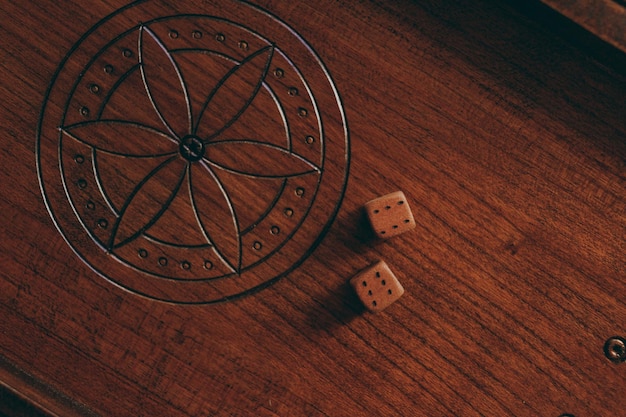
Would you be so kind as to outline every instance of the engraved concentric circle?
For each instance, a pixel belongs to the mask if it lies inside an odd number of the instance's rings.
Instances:
[[[302,37],[284,22],[268,12],[242,1],[204,1],[201,7],[155,1],[136,2],[108,16],[82,36],[60,64],[43,103],[37,139],[37,166],[43,197],[56,226],[78,257],[104,278],[129,291],[157,300],[185,304],[199,304],[225,301],[260,290],[293,270],[315,249],[335,218],[345,191],[349,166],[349,139],[343,108],[333,81],[318,55]]]

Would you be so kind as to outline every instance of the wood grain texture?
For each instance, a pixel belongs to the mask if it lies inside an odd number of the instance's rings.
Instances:
[[[255,2],[297,30],[322,59],[338,90],[350,131],[350,175],[343,202],[328,233],[311,255],[271,286],[237,300],[211,305],[177,305],[139,296],[102,278],[70,248],[52,221],[42,197],[36,165],[37,125],[56,70],[72,46],[104,17],[127,5],[123,0],[99,2],[1,2],[0,82],[2,129],[0,177],[2,222],[0,294],[0,381],[52,415],[119,416],[481,416],[594,416],[626,413],[624,365],[606,358],[603,347],[610,337],[626,335],[625,279],[626,205],[626,73],[589,58],[589,52],[572,45],[509,3],[485,1],[283,1],[261,0]],[[406,291],[390,309],[378,315],[366,314],[348,282],[355,273],[379,259],[387,261]],[[415,217],[417,229],[383,242],[374,239],[361,205],[394,190],[404,190]],[[157,15],[176,15],[185,10],[213,10],[214,2],[188,0],[165,6],[147,2]],[[289,267],[302,248],[289,246],[284,258],[252,279],[262,280]],[[126,237],[154,219],[138,209]],[[249,27],[263,27],[263,18],[253,13],[238,16]],[[302,238],[303,245],[314,243],[324,219]],[[161,199],[169,179],[165,178],[147,196]],[[117,107],[139,117],[142,111],[130,101]],[[264,202],[275,190],[269,186],[251,199]],[[319,98],[321,110],[337,104],[330,95]],[[79,251],[92,241],[70,233]],[[183,39],[194,42],[193,28],[184,28]],[[243,80],[232,87],[233,96],[247,88]],[[247,170],[253,170],[255,157],[242,157]],[[331,175],[341,175],[340,165],[323,168]],[[326,195],[324,207],[332,213],[333,197]],[[189,298],[196,293],[186,290],[175,294]],[[117,35],[95,32],[105,41]],[[259,133],[275,128],[262,124]]]

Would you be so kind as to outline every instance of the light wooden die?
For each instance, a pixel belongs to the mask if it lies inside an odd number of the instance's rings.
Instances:
[[[398,280],[383,260],[378,262],[360,272],[352,278],[350,282],[357,295],[367,309],[373,312],[380,312],[399,299],[404,293],[404,289]]]
[[[416,224],[411,210],[404,194],[401,190],[372,200],[365,204],[365,210],[370,223],[376,236],[383,239],[387,239],[415,228]]]

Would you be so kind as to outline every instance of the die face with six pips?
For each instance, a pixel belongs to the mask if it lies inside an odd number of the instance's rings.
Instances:
[[[416,224],[408,203],[404,194],[401,190],[372,200],[365,204],[365,210],[370,223],[376,236],[383,239],[387,239],[415,228]]]
[[[383,310],[400,298],[404,294],[404,289],[400,283],[384,261],[380,261],[362,271],[353,277],[350,282],[357,295],[367,309],[373,312],[379,312]]]

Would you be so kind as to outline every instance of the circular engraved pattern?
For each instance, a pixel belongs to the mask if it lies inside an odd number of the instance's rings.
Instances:
[[[293,270],[312,252],[332,223],[344,194],[349,168],[349,138],[343,108],[332,79],[317,54],[294,30],[268,12],[242,1],[203,2],[201,9],[178,1],[172,15],[161,15],[159,11],[172,9],[171,3],[155,1],[136,2],[112,14],[85,34],[62,61],[51,83],[41,113],[37,139],[37,166],[43,197],[56,226],[77,255],[102,277],[127,290],[160,301],[185,304],[201,304],[225,301],[260,290]]]

